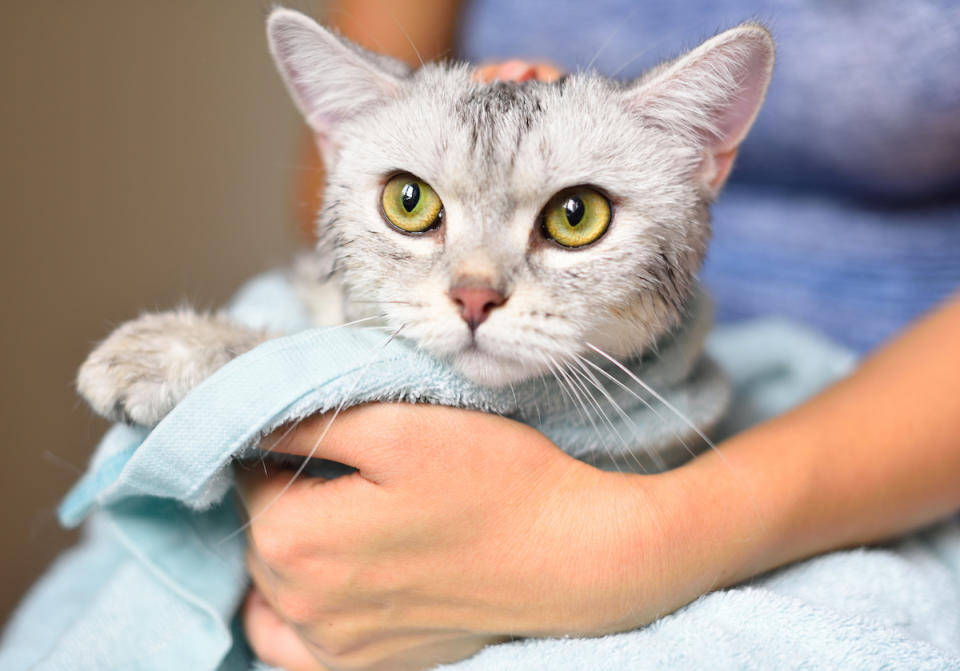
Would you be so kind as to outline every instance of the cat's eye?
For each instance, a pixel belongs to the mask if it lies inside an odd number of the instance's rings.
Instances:
[[[573,248],[585,246],[599,239],[607,229],[611,220],[612,208],[607,198],[592,188],[581,186],[562,190],[550,200],[543,212],[542,227],[545,236],[563,246]]]
[[[384,215],[391,224],[402,231],[409,233],[422,233],[439,225],[443,215],[443,204],[437,194],[427,183],[408,173],[401,173],[388,180],[383,190],[382,199],[382,210]]]

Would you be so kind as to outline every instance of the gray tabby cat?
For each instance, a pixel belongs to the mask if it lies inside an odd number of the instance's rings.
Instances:
[[[765,95],[774,59],[773,42],[764,27],[745,23],[713,38],[674,61],[662,64],[634,82],[622,84],[591,73],[574,73],[554,83],[477,83],[468,65],[431,63],[413,72],[395,60],[363,51],[294,10],[276,9],[267,20],[270,48],[292,97],[317,136],[329,178],[319,219],[318,264],[325,269],[323,286],[312,276],[298,280],[307,300],[336,290],[343,309],[329,310],[331,302],[317,297],[318,323],[378,316],[408,339],[482,385],[502,386],[547,372],[551,360],[563,364],[592,344],[619,359],[642,352],[679,321],[692,292],[709,236],[709,204],[718,193]],[[93,351],[78,373],[78,390],[96,411],[112,419],[153,426],[197,384],[227,362],[271,336],[234,325],[224,317],[184,311],[145,315],[120,327]]]

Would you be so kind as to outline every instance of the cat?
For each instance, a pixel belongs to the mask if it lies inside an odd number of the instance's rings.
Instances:
[[[771,76],[775,50],[769,33],[760,25],[745,22],[625,84],[588,72],[571,73],[555,82],[477,82],[467,63],[429,63],[414,71],[394,59],[365,51],[298,12],[280,8],[268,16],[269,49],[292,98],[317,137],[327,175],[313,274],[302,272],[297,282],[306,295],[335,292],[340,303],[332,317],[319,308],[317,322],[375,318],[480,385],[497,387],[538,376],[575,355],[592,355],[587,343],[617,359],[642,353],[679,322],[693,291],[709,238],[709,206],[724,184],[738,150],[761,105]],[[231,322],[225,315],[180,311],[144,315],[119,327],[94,349],[78,372],[78,391],[96,412],[116,421],[153,426],[195,386],[227,362],[277,334],[252,331]]]

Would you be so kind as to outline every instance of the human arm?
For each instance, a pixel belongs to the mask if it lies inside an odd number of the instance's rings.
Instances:
[[[663,578],[668,584],[697,586],[697,593],[728,586],[781,565],[830,550],[883,541],[936,520],[960,509],[960,350],[960,298],[959,293],[863,361],[854,372],[795,409],[732,438],[679,469],[647,479],[659,481],[654,497],[672,538]],[[682,604],[682,586],[664,603]],[[641,584],[644,578],[638,573],[631,582]]]
[[[960,449],[958,445],[960,354],[960,300],[959,296],[869,358],[855,373],[791,412],[744,433],[679,469],[655,476],[603,473],[569,458],[533,430],[494,416],[445,408],[380,405],[354,409],[337,420],[320,450],[326,456],[361,466],[358,474],[322,485],[303,479],[258,516],[289,478],[289,472],[258,479],[252,470],[245,479],[247,504],[254,515],[250,563],[256,584],[271,606],[257,596],[248,603],[245,622],[254,647],[265,659],[281,662],[301,653],[304,668],[334,668],[345,661],[363,668],[417,668],[468,653],[499,635],[595,634],[635,627],[673,610],[705,592],[821,551],[884,539],[941,517],[960,507]],[[278,450],[307,453],[326,424],[320,417],[291,433]]]
[[[725,442],[721,454],[708,454],[677,471],[677,481],[694,490],[716,476],[724,459],[741,476],[748,497],[735,516],[742,534],[753,524],[746,506],[756,502],[766,528],[750,553],[742,558],[724,582],[729,584],[778,565],[831,549],[880,541],[931,522],[960,508],[960,294],[954,297],[862,362],[854,373],[792,411]],[[727,532],[732,539],[738,536],[736,526]]]

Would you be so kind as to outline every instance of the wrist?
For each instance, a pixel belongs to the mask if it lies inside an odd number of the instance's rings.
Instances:
[[[594,471],[594,484],[581,490],[579,519],[591,520],[590,541],[586,551],[567,567],[571,584],[579,586],[575,591],[585,596],[576,613],[578,618],[563,633],[598,635],[637,628],[688,603],[704,593],[724,584],[743,562],[744,544],[730,544],[726,535],[736,519],[736,515],[716,514],[718,506],[708,504],[713,495],[701,496],[699,479],[677,470],[653,476]]]
[[[623,535],[624,541],[617,545],[617,562],[622,568],[621,582],[632,603],[632,627],[664,615],[715,589],[727,587],[777,565],[791,509],[797,508],[789,504],[801,487],[784,487],[773,493],[770,483],[753,481],[759,473],[714,453],[709,453],[678,469],[651,476],[609,474],[632,507]]]
[[[706,453],[682,467],[665,475],[673,475],[669,482],[669,491],[658,495],[674,498],[675,519],[688,525],[686,532],[695,537],[700,552],[713,560],[715,580],[710,589],[726,587],[804,556],[805,541],[803,532],[814,509],[816,468],[810,463],[805,450],[779,451],[771,447],[778,444],[776,435],[770,435],[764,424],[721,444],[718,450]]]

